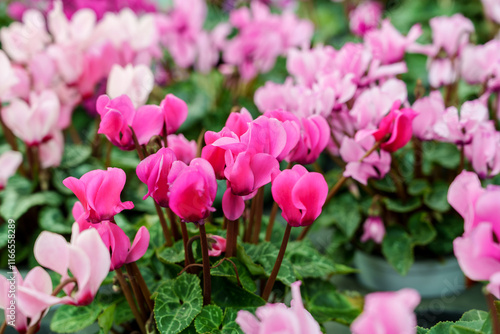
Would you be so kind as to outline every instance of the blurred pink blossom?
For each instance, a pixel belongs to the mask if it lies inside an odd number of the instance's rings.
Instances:
[[[363,224],[363,229],[364,233],[361,237],[361,242],[366,242],[371,239],[378,244],[381,244],[386,232],[384,224],[381,218],[379,217],[370,216]]]

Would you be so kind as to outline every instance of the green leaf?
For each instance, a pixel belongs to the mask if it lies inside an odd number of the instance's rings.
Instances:
[[[489,313],[485,311],[480,310],[476,310],[474,309],[475,310],[470,310],[464,313],[460,319],[460,321],[466,321],[485,320],[489,317]]]
[[[60,166],[62,168],[68,168],[75,167],[80,165],[90,157],[92,150],[90,145],[82,145],[68,144],[64,146],[64,151]]]
[[[243,288],[253,293],[256,289],[256,284],[254,280],[250,275],[250,273],[246,267],[236,258],[229,259],[235,264],[237,269],[239,278],[243,287]],[[223,260],[222,264],[211,270],[211,275],[230,278],[236,284],[237,282],[236,273],[232,264],[228,260]]]
[[[414,261],[412,240],[408,234],[403,230],[396,227],[388,228],[382,244],[382,252],[388,261],[396,270],[402,276],[406,275]]]
[[[426,334],[447,334],[452,333],[457,334],[461,333],[468,334],[486,334],[481,331],[482,326],[484,322],[483,320],[477,320],[473,321],[468,321],[446,322],[442,322],[431,328]]]
[[[426,245],[434,240],[437,234],[436,230],[431,223],[428,214],[423,212],[421,213],[416,213],[410,217],[408,225],[410,234],[415,245]]]
[[[261,297],[238,286],[228,279],[224,277],[212,276],[212,298],[214,303],[223,308],[230,307],[239,308],[237,309],[252,307],[258,307],[266,304],[265,302]]]
[[[426,329],[421,327],[417,327],[417,333],[415,334],[427,334],[429,330],[430,329]]]
[[[116,308],[114,314],[114,323],[118,325],[130,321],[134,319],[134,316],[132,311],[127,301],[125,300],[116,304]]]
[[[309,240],[291,242],[288,244],[285,257],[289,259],[297,276],[301,278],[318,278],[327,276],[333,274],[339,274],[339,268],[341,273],[357,272],[356,270],[345,266],[339,267],[329,258],[319,253],[313,246]]]
[[[113,325],[116,306],[116,304],[112,304],[112,305],[106,308],[98,318],[98,323],[101,329],[102,333],[106,334],[109,333],[109,332]]]
[[[424,194],[424,204],[433,210],[443,213],[446,212],[451,208],[448,202],[447,197],[449,185],[444,183],[439,183],[435,185],[434,184],[431,191]]]
[[[261,265],[255,263],[252,259],[246,252],[245,248],[243,247],[241,243],[238,243],[237,248],[237,258],[246,266],[250,273],[250,274],[255,276],[266,275],[266,273],[264,269]]]
[[[230,308],[228,307],[225,311],[224,319],[222,325],[222,334],[244,334],[240,327],[235,321],[236,318],[239,310],[234,308]],[[249,310],[251,309],[246,309]]]
[[[424,164],[424,171],[427,175],[431,171],[432,167],[425,164],[427,162],[437,164],[448,169],[454,169],[458,167],[460,160],[460,154],[458,149],[456,145],[448,143],[431,141],[423,142]]]
[[[5,197],[3,202],[0,207],[0,215],[6,219],[12,219],[16,220],[19,218],[32,207],[42,205],[47,205],[56,206],[60,205],[62,200],[61,196],[57,193],[52,191],[47,191],[25,196],[21,196],[17,193],[9,192]]]
[[[419,208],[422,204],[422,202],[420,198],[416,197],[412,197],[405,201],[404,201],[400,199],[394,199],[385,197],[383,200],[388,210],[391,211],[399,213],[405,213],[413,211]]]
[[[430,191],[430,186],[427,180],[419,179],[415,179],[410,182],[408,186],[408,194],[414,196],[418,196],[423,194],[428,191]]]
[[[95,302],[87,306],[81,306],[63,305],[57,309],[51,322],[50,327],[51,331],[58,333],[72,333],[83,329],[93,324],[97,319],[103,308]]]
[[[169,280],[159,287],[155,299],[154,314],[158,329],[161,333],[168,334],[175,334],[179,333],[189,326],[202,309],[203,298],[200,284],[200,280],[197,276],[185,273],[174,280]]]
[[[184,261],[184,247],[183,242],[184,241],[180,240],[176,242],[175,242],[173,246],[171,247],[166,247],[163,249],[157,251],[157,255],[159,260],[165,263],[176,264],[174,263],[179,263]]]
[[[62,213],[58,208],[52,207],[44,207],[41,211],[39,215],[39,222],[41,229],[60,234],[70,234],[72,229],[72,225],[68,223],[68,222],[64,217]]]
[[[214,305],[208,305],[203,308],[200,314],[196,318],[194,323],[197,333],[204,334],[217,334],[222,332],[218,329],[222,323],[223,319],[223,312],[218,306]]]
[[[255,263],[261,264],[263,267],[267,276],[269,276],[271,273],[275,263],[279,252],[278,248],[269,242],[262,242],[257,245],[244,243],[243,245],[248,255],[252,260]],[[284,258],[278,273],[277,279],[287,285],[290,285],[297,280],[295,275],[292,264],[287,258]]]
[[[339,228],[350,238],[352,237],[358,228],[362,218],[360,213],[360,209],[358,204],[356,200],[351,194],[346,194],[337,198],[332,201],[331,205],[328,206],[328,212],[329,212]]]
[[[485,334],[480,330],[475,330],[464,326],[454,325],[455,326],[451,326],[449,334]]]

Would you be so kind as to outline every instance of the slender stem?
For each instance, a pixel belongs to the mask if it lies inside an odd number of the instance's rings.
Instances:
[[[179,232],[176,221],[176,217],[172,210],[170,208],[166,208],[167,215],[170,222],[170,225],[173,237],[175,241],[177,241],[181,239],[181,235]]]
[[[500,321],[498,315],[498,311],[496,307],[493,295],[489,292],[486,296],[486,297],[491,314],[492,323],[493,329],[493,334],[500,334]]]
[[[201,152],[203,147],[203,143],[204,137],[206,130],[204,129],[203,128],[199,135],[197,139],[197,157],[201,157]]]
[[[160,206],[154,201],[156,211],[159,218],[162,229],[167,246],[170,247],[173,245],[173,240],[169,230],[162,210]]]
[[[414,177],[417,178],[422,178],[423,176],[423,153],[422,142],[421,140],[417,138],[413,138],[414,158]]]
[[[148,311],[149,305],[145,307],[146,303],[144,297],[136,279],[135,274],[132,269],[131,267],[126,264],[125,266],[128,276],[130,284],[132,288],[132,290],[140,310],[141,315],[144,322],[147,321],[149,312]]]
[[[181,227],[183,244],[185,253],[185,266],[188,266],[191,262],[188,251],[189,249],[188,245],[189,239],[188,231],[187,230],[186,223],[181,221],[180,223]]]
[[[113,144],[109,141],[107,141],[106,145],[105,162],[105,167],[107,168],[111,166],[111,155]]]
[[[0,124],[3,131],[4,136],[9,145],[11,146],[12,150],[17,151],[19,150],[17,144],[16,138],[12,131],[6,126],[1,117],[0,118]],[[1,104],[0,102],[0,113],[1,111]]]
[[[265,241],[269,241],[268,242],[271,240],[272,232],[275,220],[276,215],[278,211],[279,206],[278,205],[276,202],[274,202],[272,207],[266,232]]]
[[[250,214],[248,221],[248,224],[244,234],[243,238],[245,242],[249,242],[251,237],[254,225],[255,219],[255,212],[257,203],[256,202],[257,198],[256,200],[257,195],[252,199],[251,203]]]
[[[206,233],[204,224],[199,224],[200,238],[202,251],[203,267],[203,287],[204,285],[203,294],[203,305],[209,305],[211,302],[211,284],[210,269],[210,265],[208,251],[208,245]]]
[[[31,179],[37,181],[39,176],[39,158],[38,153],[39,155],[38,147],[34,146],[28,146],[27,149],[27,153],[29,165],[31,173]]]
[[[282,262],[285,254],[286,249],[289,239],[291,231],[291,225],[287,224],[280,249],[274,266],[270,276],[265,286],[264,290],[262,294],[262,298],[267,301],[270,295],[276,279]]]
[[[68,130],[74,144],[81,145],[83,143],[81,138],[75,126],[74,127],[74,123],[71,123],[68,128]]]
[[[226,258],[235,257],[237,252],[237,239],[239,227],[239,220],[234,221],[230,221],[226,218],[224,217],[225,220],[227,220],[227,236],[226,249],[225,256]]]
[[[141,331],[141,333],[146,334],[145,326],[140,314],[137,308],[131,292],[129,287],[126,281],[120,268],[116,268],[118,269],[115,269],[116,275],[122,290],[136,320],[138,324]]]
[[[460,161],[458,169],[458,173],[459,173],[464,169],[465,165],[465,154],[464,147],[463,143],[460,147]]]
[[[153,302],[151,298],[151,294],[144,279],[140,270],[136,263],[137,262],[134,262],[129,264],[129,265],[135,273],[136,275],[137,280],[145,299],[148,306],[151,311],[152,311],[154,307]]]
[[[262,218],[263,211],[264,197],[264,187],[261,187],[258,191],[256,197],[256,201],[257,201],[256,205],[255,218],[254,216],[255,221],[255,225],[253,229],[252,242],[252,243],[257,244],[259,240],[260,230],[261,232]]]
[[[144,158],[144,153],[142,149],[142,148],[139,143],[136,135],[133,129],[131,129],[132,133],[132,136],[136,150],[138,154],[140,160],[142,161]]]
[[[168,147],[168,143],[167,136],[168,138],[167,131],[167,126],[165,122],[163,125],[163,134],[162,138],[165,149],[166,148]]]
[[[0,334],[4,334],[7,327],[7,319],[5,319],[0,328]]]
[[[187,252],[186,252],[189,264],[185,264],[188,265],[189,265],[196,262],[195,261],[193,254],[192,246],[193,242],[200,239],[201,238],[200,235],[195,235],[188,240],[186,248],[187,248]]]

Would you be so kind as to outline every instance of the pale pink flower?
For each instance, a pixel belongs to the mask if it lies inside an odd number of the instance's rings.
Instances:
[[[444,100],[439,90],[431,92],[428,97],[423,97],[414,102],[412,109],[417,112],[417,114],[412,123],[413,133],[416,137],[422,140],[433,140],[436,136],[434,130],[434,126],[437,121],[443,117],[445,110]]]
[[[350,12],[349,17],[349,24],[351,32],[358,36],[362,37],[369,31],[376,29],[382,17],[382,13],[383,7],[381,3],[374,1],[369,1],[361,2],[355,9]]]
[[[16,151],[7,151],[0,155],[0,190],[3,190],[7,184],[8,179],[15,174],[17,170],[22,163],[23,157],[21,153]]]
[[[371,239],[378,244],[381,244],[386,232],[384,224],[380,217],[375,217],[371,216],[365,221],[363,225],[363,229],[364,233],[361,237],[361,242],[366,242]]]
[[[116,98],[122,95],[128,95],[136,108],[145,104],[154,85],[154,77],[152,71],[146,65],[140,65],[134,66],[129,64],[124,68],[118,65],[114,65],[112,68],[108,78],[107,89],[107,95],[112,99]]]

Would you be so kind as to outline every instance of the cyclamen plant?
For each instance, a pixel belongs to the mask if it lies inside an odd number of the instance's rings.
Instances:
[[[0,125],[0,219],[9,223],[0,225],[0,247],[8,249],[0,260],[10,266],[10,275],[0,276],[0,307],[6,311],[0,334],[10,325],[22,334],[43,331],[49,308],[58,305],[50,326],[54,333],[76,332],[96,322],[102,332],[172,333],[321,333],[326,322],[335,321],[348,326],[353,333],[487,333],[500,331],[494,298],[500,299],[500,264],[496,207],[500,167],[498,123],[498,40],[474,46],[475,28],[472,20],[459,13],[410,24],[401,34],[386,2],[231,1],[173,0],[164,13],[148,1],[108,2],[27,1],[10,3],[8,11],[17,20],[0,29]],[[402,276],[408,272],[416,256],[431,258],[454,255],[468,280],[485,281],[491,312],[469,311],[458,321],[442,323],[429,330],[418,327],[415,310],[422,297],[412,289],[361,295],[336,289],[331,276],[354,273],[349,259],[353,249],[384,256]],[[330,26],[324,24],[324,11],[346,18],[343,29],[358,36],[341,45],[328,38]],[[494,2],[482,1],[488,19],[497,22]],[[411,57],[427,57],[427,64],[418,70]],[[328,244],[321,244],[322,237],[334,235]]]

